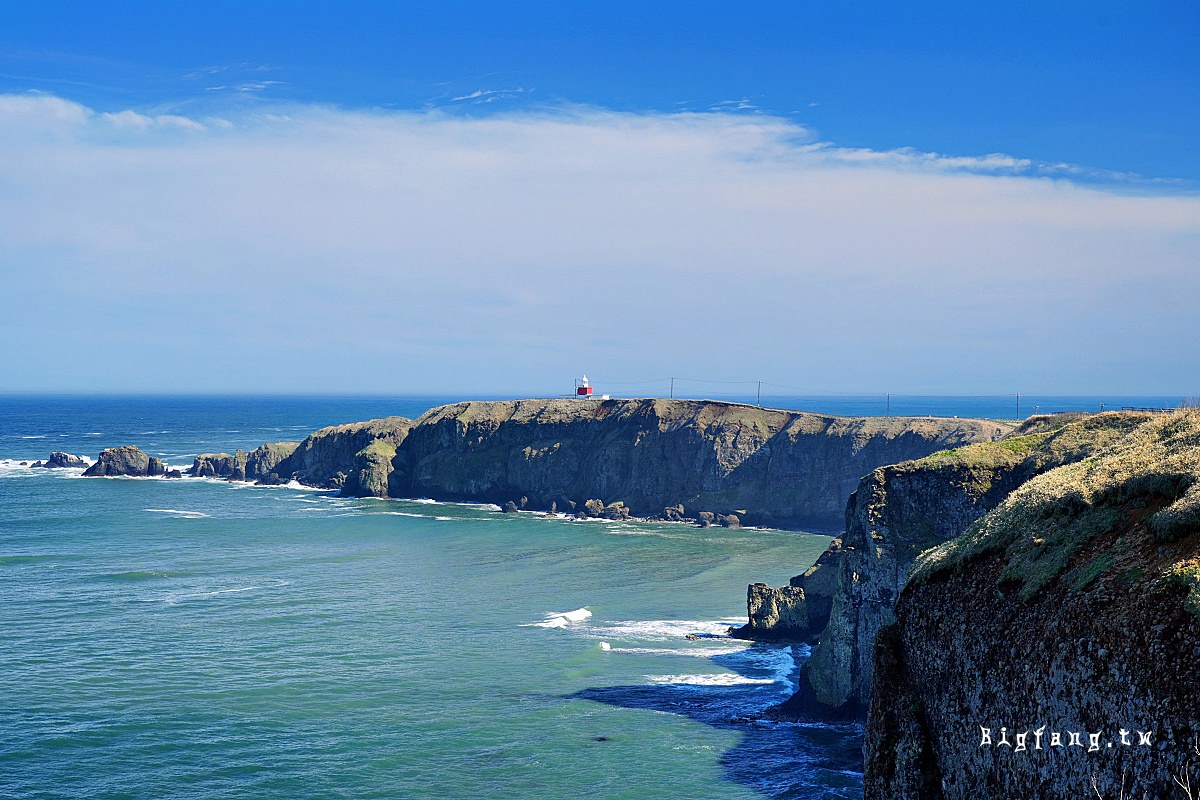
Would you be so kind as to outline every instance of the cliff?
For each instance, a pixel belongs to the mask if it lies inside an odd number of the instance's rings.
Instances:
[[[1200,560],[1200,412],[1186,412],[1141,421],[1092,450],[1091,454],[1033,477],[958,538],[920,555],[897,604],[894,623],[883,628],[874,653],[875,683],[867,734],[866,791],[867,800],[1002,797],[1075,798],[1084,796],[1153,798],[1184,797],[1173,780],[1188,779],[1194,791],[1200,774]]]
[[[811,570],[791,582],[804,588],[803,603],[828,611],[809,614],[809,630],[794,627],[782,634],[755,617],[755,605],[749,605],[751,623],[737,633],[744,638],[818,640],[802,669],[797,694],[777,710],[780,716],[865,716],[870,700],[875,639],[880,629],[894,621],[894,607],[911,566],[922,551],[957,537],[1030,478],[1066,463],[1075,462],[1123,437],[1149,419],[1146,414],[1107,414],[1073,419],[1033,418],[1006,439],[944,451],[920,459],[876,469],[864,477],[847,504],[844,533]],[[775,591],[757,584],[759,594]]]
[[[840,522],[844,502],[861,475],[882,464],[923,456],[941,449],[994,439],[1008,432],[1008,426],[979,420],[911,418],[844,418],[716,402],[648,399],[595,401],[545,400],[461,403],[432,410],[419,418],[397,449],[387,487],[389,495],[498,503],[513,501],[528,508],[570,510],[594,499],[608,505],[619,500],[633,516],[670,516],[666,509],[682,505],[693,518],[703,511],[736,516],[741,524],[829,528]]]
[[[413,424],[411,420],[399,417],[390,417],[375,420],[325,427],[308,436],[289,454],[271,467],[268,474],[274,473],[277,480],[293,480],[316,487],[343,489],[350,480],[350,490],[347,494],[371,494],[360,490],[364,484],[360,473],[368,463],[360,458],[360,453],[371,445],[393,448],[404,439]],[[389,462],[378,467],[385,472],[390,472]],[[365,484],[372,485],[369,477]]]

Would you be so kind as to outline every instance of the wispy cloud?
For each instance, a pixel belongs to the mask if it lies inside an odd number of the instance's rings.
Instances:
[[[841,148],[778,116],[716,113],[635,114],[571,107],[474,117],[438,112],[367,112],[303,105],[233,110],[202,118],[93,110],[52,96],[0,96],[0,258],[3,264],[0,316],[13,329],[39,331],[29,346],[0,352],[0,370],[15,388],[157,388],[378,390],[440,388],[513,391],[585,369],[618,378],[672,373],[745,375],[826,388],[950,391],[1110,390],[1113,380],[1141,390],[1172,390],[1181,364],[1200,363],[1200,345],[1192,334],[1194,299],[1200,295],[1200,199],[1188,192],[1125,180],[1081,184],[1070,169],[1006,155],[967,156]]]
[[[534,90],[522,87],[501,89],[481,89],[459,96],[450,97],[450,102],[457,103],[463,102],[482,103],[490,103],[505,100],[515,99]]]

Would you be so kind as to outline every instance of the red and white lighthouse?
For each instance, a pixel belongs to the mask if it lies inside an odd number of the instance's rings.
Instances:
[[[581,380],[577,380],[576,385],[576,397],[579,399],[584,399],[588,398],[592,395],[593,391],[592,387],[589,384],[589,380],[585,374]]]

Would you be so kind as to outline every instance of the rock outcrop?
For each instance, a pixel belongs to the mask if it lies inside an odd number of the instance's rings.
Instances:
[[[83,473],[85,477],[108,476],[132,476],[136,477],[159,476],[167,476],[166,464],[157,458],[149,456],[134,445],[103,450],[99,455],[98,460]]]
[[[80,457],[75,455],[59,451],[53,451],[46,461],[37,461],[30,465],[32,468],[49,468],[53,469],[76,468],[87,468],[89,465],[87,461]]]
[[[246,453],[239,449],[233,456],[227,453],[207,454],[202,454],[196,457],[189,474],[194,477],[213,477],[241,481],[246,480]]]
[[[502,503],[525,496],[530,509],[567,508],[595,498],[606,507],[620,501],[634,516],[651,517],[682,505],[691,518],[709,511],[713,524],[832,528],[841,520],[845,501],[861,475],[883,464],[924,456],[941,449],[995,439],[1007,433],[1010,427],[987,421],[914,418],[843,418],[717,402],[656,399],[591,401],[547,400],[460,403],[432,410],[418,419],[397,449],[387,487],[391,496]]]
[[[333,426],[316,431],[305,439],[285,458],[278,461],[270,471],[283,480],[295,480],[306,485],[334,489],[350,488],[346,493],[351,495],[386,496],[376,493],[391,471],[391,461],[387,457],[387,445],[393,448],[404,440],[414,422],[400,417],[390,417],[369,421]],[[370,453],[363,453],[370,445],[375,447]]]
[[[189,469],[188,474],[194,477],[213,477],[236,481],[254,481],[267,478],[276,472],[278,465],[294,452],[300,444],[296,442],[281,442],[261,445],[249,454],[239,449],[232,455],[227,453],[201,454],[195,458],[193,466]]]
[[[751,622],[737,633],[745,638],[818,640],[801,671],[798,694],[778,709],[779,716],[865,716],[870,699],[875,639],[880,629],[894,621],[894,606],[912,564],[921,552],[956,537],[1030,478],[1064,464],[1076,462],[1124,437],[1149,419],[1148,415],[1112,413],[1073,419],[1033,418],[1007,439],[937,453],[925,458],[877,469],[865,476],[847,504],[845,531],[813,569],[791,582],[805,589],[805,603],[811,595],[828,597],[829,610],[825,618],[810,614],[810,630],[806,633],[782,616],[778,633],[763,615],[761,602],[750,608]],[[819,578],[825,582],[819,594],[808,586]],[[759,588],[756,595],[763,598],[770,589]]]
[[[867,736],[866,793],[867,800],[956,800],[960,798],[1162,798],[1185,797],[1174,780],[1200,784],[1200,548],[1200,412],[1187,412],[1144,420],[1079,459],[1033,477],[959,537],[920,555],[896,607],[895,622],[882,628],[874,653],[875,678]]]

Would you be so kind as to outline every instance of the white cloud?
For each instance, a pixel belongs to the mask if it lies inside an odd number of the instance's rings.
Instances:
[[[415,391],[430,388],[512,391],[585,368],[616,381],[668,374],[741,376],[836,390],[1093,391],[1119,380],[1130,390],[1166,390],[1200,354],[1191,334],[1193,300],[1199,295],[1200,203],[1194,195],[1079,184],[1021,158],[839,148],[780,118],[737,114],[626,114],[581,107],[474,118],[437,113],[369,112],[297,105],[199,120],[126,111],[98,113],[56,97],[0,97],[0,129],[7,155],[0,167],[0,316],[42,332],[31,352],[0,355],[0,369],[19,388],[94,387]],[[89,323],[41,324],[83,314]]]

